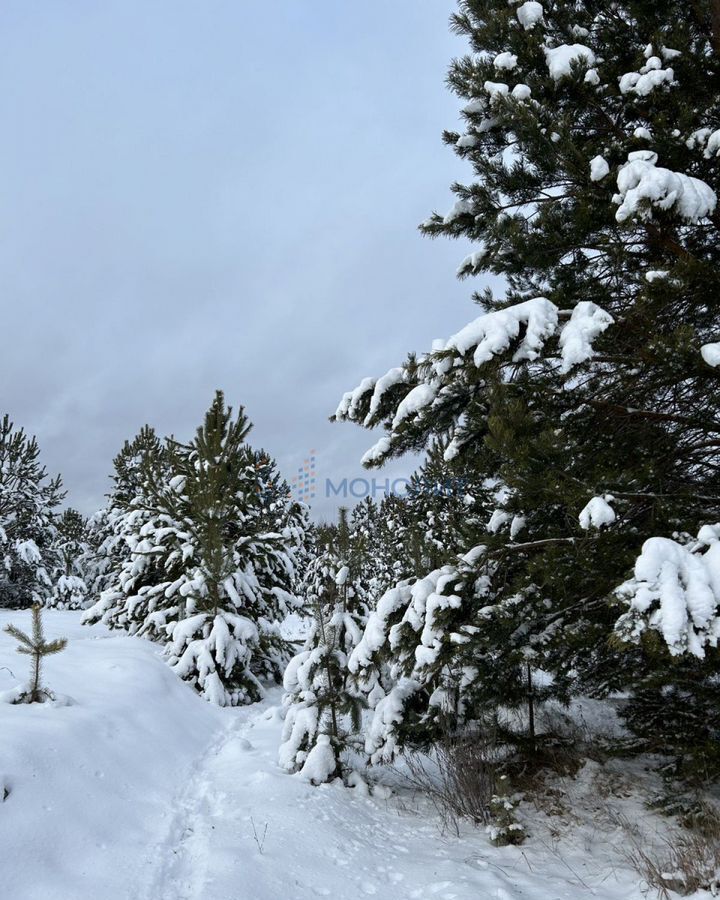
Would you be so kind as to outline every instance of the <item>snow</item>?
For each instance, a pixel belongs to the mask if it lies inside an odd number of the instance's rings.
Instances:
[[[411,390],[398,406],[393,422],[393,428],[395,428],[402,422],[433,402],[436,396],[436,392],[430,385],[424,384],[420,384]]]
[[[393,367],[386,374],[380,377],[374,385],[373,392],[370,402],[369,410],[365,420],[366,424],[370,423],[378,411],[383,398],[388,389],[404,381],[404,371],[402,367]]]
[[[321,733],[317,738],[315,746],[311,749],[299,775],[312,783],[318,785],[326,782],[336,768],[337,763],[330,742],[329,736]]]
[[[714,130],[708,137],[706,147],[704,154],[705,158],[710,158],[714,156],[720,155],[720,130]]]
[[[156,863],[147,853],[163,826],[169,798],[176,792],[177,782],[203,748],[208,737],[221,723],[216,710],[201,700],[166,667],[153,644],[139,639],[109,637],[101,625],[92,631],[79,625],[78,613],[44,611],[43,617],[48,638],[68,636],[68,648],[45,663],[46,686],[73,699],[67,707],[0,705],[3,748],[0,776],[9,790],[0,822],[0,839],[3,849],[3,896],[15,900],[56,900],[143,897],[143,879],[149,876]],[[0,670],[0,685],[7,689],[25,679],[27,660],[14,652],[15,642],[4,633],[0,634],[0,659],[16,676]],[[1,611],[0,620],[27,630],[31,621],[29,611]]]
[[[509,86],[505,83],[489,81],[490,80],[484,82],[483,88],[490,96],[491,100],[499,96],[506,96],[509,92]]]
[[[465,355],[470,349],[474,349],[473,359],[476,366],[480,366],[508,348],[511,342],[519,335],[521,326],[526,325],[526,333],[513,357],[514,361],[537,358],[546,339],[555,333],[557,325],[557,308],[546,298],[538,297],[510,307],[483,315],[467,325],[448,340],[447,347],[457,350],[461,355]]]
[[[42,556],[38,547],[34,540],[30,539],[26,540],[17,540],[15,543],[15,549],[19,558],[25,563],[29,565],[35,565],[42,562]]]
[[[488,254],[487,248],[482,247],[478,250],[473,252],[464,258],[457,270],[457,274],[460,275],[471,273],[476,271]]]
[[[653,537],[645,541],[635,564],[634,577],[617,588],[617,595],[628,602],[629,610],[617,622],[615,630],[627,640],[637,642],[647,629],[660,632],[672,656],[688,653],[703,659],[706,646],[716,647],[720,636],[720,618],[717,613],[720,602],[720,543],[715,539],[704,553],[696,552],[707,544],[708,530],[706,526],[701,532],[700,548],[681,544],[671,538]]]
[[[554,48],[544,48],[546,60],[551,77],[556,81],[571,75],[571,66],[579,62],[584,62],[589,68],[595,65],[595,54],[590,48],[582,44],[564,44]]]
[[[599,181],[606,177],[609,173],[610,169],[609,165],[605,159],[601,156],[597,154],[590,162],[591,181],[595,182]]]
[[[638,72],[632,72],[622,75],[619,80],[619,86],[622,94],[633,93],[639,96],[644,97],[663,84],[672,84],[674,80],[674,72],[672,68],[662,69],[658,67],[660,62],[656,57],[652,57],[644,67]]]
[[[502,52],[495,57],[494,62],[494,67],[499,70],[513,70],[517,65],[517,56],[509,52]]]
[[[526,31],[534,28],[536,24],[542,20],[544,15],[543,5],[535,0],[526,0],[516,11],[517,19]]]
[[[573,309],[570,319],[561,331],[559,339],[562,360],[561,371],[567,373],[573,367],[590,359],[594,354],[593,341],[614,322],[612,316],[594,303],[590,301],[580,301]]]
[[[701,347],[701,354],[704,361],[711,367],[716,367],[720,365],[720,342],[715,342],[713,343],[707,343]]]
[[[468,200],[461,199],[461,200],[456,201],[450,211],[444,216],[443,221],[444,224],[450,224],[456,219],[463,215],[473,213],[473,204]],[[366,390],[373,385],[369,385],[363,390]],[[350,400],[350,405],[353,403]]]
[[[599,528],[603,526],[612,524],[616,519],[616,513],[610,505],[608,501],[612,501],[612,497],[606,494],[604,497],[596,496],[590,500],[579,514],[579,523],[584,530],[588,530],[591,528]]]
[[[460,836],[445,831],[429,801],[409,790],[396,770],[374,769],[350,777],[351,789],[338,781],[316,787],[300,774],[291,777],[276,763],[282,723],[279,689],[272,689],[264,702],[249,707],[217,709],[204,702],[169,670],[151,642],[79,626],[78,612],[44,612],[48,637],[69,636],[68,649],[47,662],[47,685],[74,698],[68,706],[0,706],[3,746],[0,776],[9,793],[2,806],[3,898],[18,900],[312,900],[318,898],[396,900],[478,900],[594,896],[609,900],[642,900],[638,880],[614,848],[624,837],[596,801],[603,778],[635,781],[618,760],[608,762],[609,770],[589,762],[576,777],[557,784],[573,809],[573,826],[557,833],[558,817],[546,819],[529,805],[529,839],[523,847],[493,848],[482,830],[462,824]],[[618,728],[610,705],[579,699],[571,709],[584,723],[607,720],[610,728]],[[14,653],[14,640],[0,633],[0,663],[18,674],[26,661]],[[648,814],[639,795],[617,800],[626,818],[643,822]],[[0,624],[29,625],[29,611],[1,612]],[[0,687],[11,688],[15,679],[0,668]]]
[[[711,187],[702,180],[656,166],[658,155],[650,151],[636,151],[628,154],[628,162],[621,166],[617,178],[618,194],[612,199],[620,205],[615,216],[619,223],[634,217],[646,220],[652,218],[651,207],[674,211],[687,222],[696,222],[712,213],[717,205],[717,198]]]
[[[380,460],[389,452],[391,445],[390,439],[384,435],[370,448],[363,455],[361,459],[362,465],[370,465]]]
[[[498,532],[511,518],[510,514],[503,510],[499,509],[495,509],[492,514],[486,526],[486,530],[490,533],[494,534]]]
[[[528,85],[520,83],[514,86],[511,93],[514,99],[523,101],[529,99],[531,96],[531,89]]]
[[[340,419],[346,417],[353,418],[358,403],[363,396],[371,389],[375,387],[375,379],[366,376],[354,390],[345,393],[335,413],[336,417]]]

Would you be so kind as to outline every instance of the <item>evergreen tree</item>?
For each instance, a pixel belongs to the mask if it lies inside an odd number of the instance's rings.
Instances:
[[[406,536],[407,550],[415,565],[405,576],[423,571],[428,572],[454,559],[468,548],[475,545],[488,528],[496,530],[503,526],[509,519],[492,516],[494,510],[493,499],[497,492],[497,479],[486,478],[472,453],[466,452],[460,457],[449,460],[444,459],[442,444],[431,448],[424,463],[410,478],[405,495],[406,516],[411,524]],[[522,528],[521,519],[514,522],[514,535]]]
[[[123,455],[119,485],[132,484],[122,501],[128,505],[113,527],[130,550],[113,586],[87,614],[86,621],[102,621],[165,644],[170,665],[205,698],[222,706],[251,702],[263,696],[260,679],[273,678],[279,681],[289,654],[287,644],[280,634],[279,622],[297,603],[294,595],[295,551],[303,539],[304,515],[292,501],[268,454],[252,450],[245,442],[251,427],[242,409],[234,418],[219,391],[194,439],[186,444],[170,438],[162,445],[146,440],[139,466],[124,464],[137,458],[131,453]]]
[[[83,615],[83,623],[93,624],[101,620],[110,628],[121,628],[134,635],[145,623],[149,604],[155,604],[153,598],[167,579],[164,565],[153,551],[151,533],[157,526],[154,512],[150,507],[149,495],[151,479],[159,482],[170,479],[166,449],[152,427],[145,425],[132,441],[126,441],[114,462],[113,487],[106,506],[92,517],[89,530],[90,552],[87,563],[89,588],[98,601]]]
[[[394,581],[394,548],[391,543],[382,505],[378,506],[370,496],[357,503],[346,520],[340,519],[339,530],[341,537],[343,528],[346,530],[345,540],[348,544],[351,567],[355,583],[355,592],[362,595],[367,606],[371,609],[378,598]]]
[[[53,574],[53,590],[45,605],[65,609],[81,609],[87,605],[88,595],[88,587],[86,582],[84,565],[88,555],[88,547],[86,541],[86,520],[76,509],[68,508],[55,521],[55,533],[54,548],[56,564]]]
[[[342,754],[360,727],[360,693],[349,675],[346,660],[360,639],[368,613],[360,573],[363,548],[360,541],[353,547],[347,511],[342,508],[338,527],[316,545],[314,558],[308,567],[301,588],[305,606],[312,613],[312,624],[303,649],[288,664],[284,677],[286,715],[279,757],[281,766],[289,771],[300,771],[304,777],[316,784],[330,780],[342,774]]]
[[[711,2],[528,3],[510,6],[503,0],[462,0],[452,26],[467,37],[473,53],[451,63],[449,84],[464,101],[465,133],[447,132],[444,140],[472,167],[473,181],[452,186],[457,200],[447,215],[434,214],[421,228],[428,235],[470,239],[476,249],[459,265],[459,277],[488,274],[503,277],[508,289],[499,297],[486,290],[474,296],[482,314],[445,342],[345,395],[334,417],[387,430],[363,461],[374,466],[397,454],[442,443],[446,460],[472,453],[481,476],[497,479],[495,525],[460,566],[433,576],[427,586],[407,585],[377,608],[389,624],[398,616],[402,631],[364,655],[384,652],[397,665],[399,697],[393,707],[394,732],[430,716],[434,687],[461,662],[467,700],[518,704],[525,683],[532,711],[535,668],[551,674],[553,695],[626,688],[660,699],[667,686],[699,676],[697,661],[678,656],[672,670],[636,645],[623,652],[610,640],[616,615],[608,601],[627,576],[646,538],[691,533],[720,518],[716,451],[720,401],[716,390],[718,362],[718,187],[720,44]],[[706,731],[707,696],[717,696],[717,659],[709,651],[703,665],[703,690],[684,700],[699,735]],[[430,655],[437,671],[429,680],[410,662]],[[434,644],[428,652],[427,610],[431,607],[447,627],[428,629]],[[692,746],[694,734],[689,728],[675,745]],[[489,680],[485,664],[509,677]]]
[[[98,598],[102,592],[108,588],[112,579],[114,566],[120,567],[121,563],[116,561],[117,551],[113,552],[112,546],[116,541],[112,526],[113,517],[111,507],[109,503],[88,517],[86,524],[86,541],[82,564],[88,591],[88,596],[92,598]]]
[[[26,691],[19,695],[17,702],[22,703],[28,703],[43,702],[47,699],[52,699],[53,695],[42,685],[42,662],[44,658],[62,651],[67,646],[67,640],[62,638],[51,641],[46,641],[43,627],[41,606],[35,603],[32,608],[32,636],[27,634],[12,624],[8,624],[4,630],[18,641],[17,652],[32,657],[31,676]]]
[[[17,429],[6,414],[0,422],[0,551],[2,558],[0,569],[0,606],[15,608],[27,607],[37,603],[44,603],[53,593],[52,573],[55,560],[53,549],[54,533],[54,510],[64,497],[61,478],[49,479],[46,471],[39,461],[39,448],[35,438],[27,436],[23,429]]]

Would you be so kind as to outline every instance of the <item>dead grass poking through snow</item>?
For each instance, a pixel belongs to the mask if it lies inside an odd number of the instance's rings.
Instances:
[[[706,804],[701,818],[702,824],[688,828],[676,829],[653,845],[643,842],[635,830],[628,824],[623,823],[623,829],[628,837],[628,845],[624,852],[625,859],[642,878],[650,888],[654,889],[662,900],[669,900],[671,891],[684,896],[700,890],[707,890],[714,896],[720,895],[720,814],[716,808]]]

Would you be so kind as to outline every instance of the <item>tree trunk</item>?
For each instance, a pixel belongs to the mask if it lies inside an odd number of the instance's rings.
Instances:
[[[529,718],[528,725],[531,748],[535,752],[536,748],[535,719],[534,700],[534,696],[532,680],[532,669],[530,663],[527,663],[527,686],[528,714]]]

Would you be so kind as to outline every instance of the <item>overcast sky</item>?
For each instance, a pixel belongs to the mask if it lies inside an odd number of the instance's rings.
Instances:
[[[441,141],[441,130],[457,124],[459,103],[443,84],[448,62],[466,48],[447,28],[451,0],[374,0],[353,4],[329,0],[288,0],[274,4],[241,0],[5,0],[0,9],[0,282],[2,297],[1,406],[39,439],[45,465],[63,475],[72,503],[88,513],[102,504],[114,453],[147,421],[163,434],[190,436],[219,386],[233,405],[243,404],[255,426],[252,440],[275,456],[288,479],[314,448],[318,482],[315,513],[329,515],[339,498],[324,499],[325,480],[361,477],[360,456],[375,438],[353,425],[327,422],[344,391],[402,361],[408,351],[428,349],[433,338],[447,336],[476,314],[470,300],[471,287],[453,277],[467,247],[421,237],[416,226],[433,210],[450,208],[450,182],[469,173]],[[409,461],[392,465],[391,474],[410,472]]]

